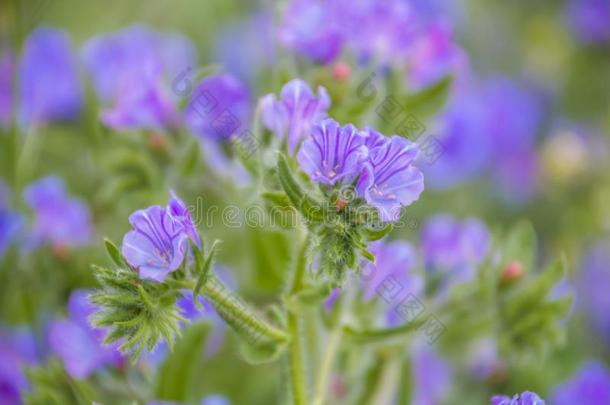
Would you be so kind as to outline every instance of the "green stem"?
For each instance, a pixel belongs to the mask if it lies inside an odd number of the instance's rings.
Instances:
[[[324,354],[322,362],[316,383],[314,400],[313,405],[323,405],[324,403],[328,385],[329,376],[338,350],[342,335],[342,329],[338,324],[330,335],[326,350]]]
[[[249,340],[257,340],[261,337],[277,342],[286,342],[289,338],[285,331],[272,325],[265,320],[241,298],[231,291],[227,289],[219,279],[214,275],[210,274],[207,281],[201,288],[201,292],[212,304],[225,322],[239,333],[243,335]],[[180,288],[188,288],[193,289],[195,286],[195,281],[184,281],[174,280],[173,283]]]
[[[301,315],[294,312],[294,310],[289,309],[287,316],[288,329],[290,336],[289,353],[288,351],[291,383],[293,401],[295,405],[305,405],[308,403],[307,398],[307,390],[303,349],[304,351],[304,344]],[[302,289],[306,270],[307,252],[309,248],[309,235],[302,243],[300,247],[295,261],[294,268],[288,291],[288,296],[294,296]]]

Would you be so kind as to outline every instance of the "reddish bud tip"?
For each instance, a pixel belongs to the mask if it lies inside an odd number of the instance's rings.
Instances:
[[[152,149],[157,150],[161,150],[165,148],[167,142],[164,135],[159,133],[152,133],[149,138],[149,144]]]
[[[351,69],[350,65],[344,62],[337,62],[333,67],[333,78],[336,80],[340,81],[344,81],[348,79],[350,77],[351,73]]]
[[[61,260],[65,260],[68,258],[69,254],[69,248],[64,244],[60,243],[56,243],[52,245],[52,252],[55,257]]]
[[[523,275],[524,271],[522,263],[518,261],[511,261],[504,269],[502,275],[502,282],[508,282],[520,279]]]
[[[343,210],[347,204],[345,200],[341,199],[338,199],[336,202],[336,206],[338,210]]]

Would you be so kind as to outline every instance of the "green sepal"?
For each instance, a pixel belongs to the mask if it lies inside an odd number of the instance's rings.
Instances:
[[[121,254],[118,248],[112,241],[107,238],[104,238],[104,244],[107,252],[114,263],[119,267],[128,267]]]
[[[393,224],[389,222],[387,223],[381,223],[379,227],[366,226],[361,229],[364,239],[368,241],[376,241],[381,239],[388,234],[393,230]]]
[[[280,152],[278,159],[277,168],[277,172],[280,183],[289,200],[296,209],[300,210],[304,192],[302,188],[294,177],[289,167],[285,156]]]
[[[193,290],[193,302],[198,306],[200,305],[197,296],[199,295],[202,288],[209,278],[210,273],[216,250],[217,245],[220,243],[217,239],[212,245],[204,261],[204,259],[200,249],[196,245],[192,244],[195,258],[195,270],[197,274],[197,282]]]

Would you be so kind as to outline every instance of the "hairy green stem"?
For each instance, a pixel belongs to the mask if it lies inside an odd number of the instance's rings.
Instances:
[[[302,328],[302,316],[289,309],[287,316],[288,329],[290,336],[289,353],[288,351],[291,384],[293,401],[295,405],[304,405],[308,404],[307,397],[307,388],[305,371],[304,352],[304,332]],[[292,277],[288,289],[288,295],[293,296],[299,292],[303,286],[306,268],[307,254],[310,239],[307,236],[300,246],[297,255],[294,265]]]
[[[328,343],[325,351],[316,383],[315,390],[315,394],[313,404],[316,405],[323,405],[324,403],[327,390],[330,373],[338,350],[342,335],[342,329],[338,324],[330,335]]]

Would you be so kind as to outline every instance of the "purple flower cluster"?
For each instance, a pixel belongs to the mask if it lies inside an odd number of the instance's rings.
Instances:
[[[161,130],[170,128],[178,124],[179,116],[174,95],[170,93],[169,83],[182,71],[195,65],[196,60],[195,49],[188,39],[178,34],[160,34],[145,26],[136,25],[127,28],[117,33],[98,36],[91,39],[85,44],[83,51],[83,59],[97,95],[106,107],[101,117],[105,125],[118,130],[140,129]]]
[[[313,126],[310,136],[304,141],[298,153],[297,158],[301,167],[312,180],[326,186],[338,186],[354,184],[358,195],[376,208],[382,221],[395,221],[399,218],[401,206],[406,206],[417,200],[423,189],[423,175],[413,164],[418,152],[415,144],[399,136],[386,137],[371,129],[359,130],[351,124],[341,126],[333,119],[326,119]]]
[[[56,247],[75,246],[80,246],[90,243],[93,233],[90,214],[88,206],[83,202],[67,195],[63,180],[57,177],[51,176],[39,180],[28,186],[24,192],[24,199],[34,212],[35,219],[31,235],[34,244],[49,243]]]
[[[105,330],[96,329],[90,324],[89,317],[97,310],[89,301],[88,296],[91,291],[85,290],[74,290],[70,296],[68,306],[68,319],[56,321],[52,324],[49,333],[49,343],[52,351],[60,357],[67,372],[74,378],[81,379],[86,378],[97,370],[101,369],[109,365],[120,366],[125,362],[116,345],[107,346],[103,344]]]
[[[162,282],[169,273],[178,269],[183,262],[188,249],[188,239],[192,240],[196,244],[200,246],[201,242],[189,211],[183,202],[173,192],[167,207],[153,206],[136,211],[128,217],[133,229],[124,236],[122,246],[122,253],[128,264],[138,271],[141,278]]]
[[[491,402],[492,405],[545,405],[545,401],[541,399],[538,395],[529,391],[525,391],[520,394],[516,394],[511,398],[508,396],[501,395],[492,397]]]
[[[466,64],[465,53],[453,42],[451,31],[437,16],[432,17],[432,13],[424,13],[421,6],[412,1],[394,0],[383,1],[365,0],[350,1],[346,0],[314,1],[291,0],[285,10],[278,34],[283,45],[316,63],[327,64],[337,59],[346,48],[352,49],[360,61],[377,63],[383,66],[393,64],[405,67],[408,72],[408,78],[414,87],[422,87],[449,73],[458,73]]]
[[[610,3],[606,0],[570,0],[566,10],[568,22],[572,30],[578,39],[586,43],[595,43],[606,42],[610,40],[610,7]]]

